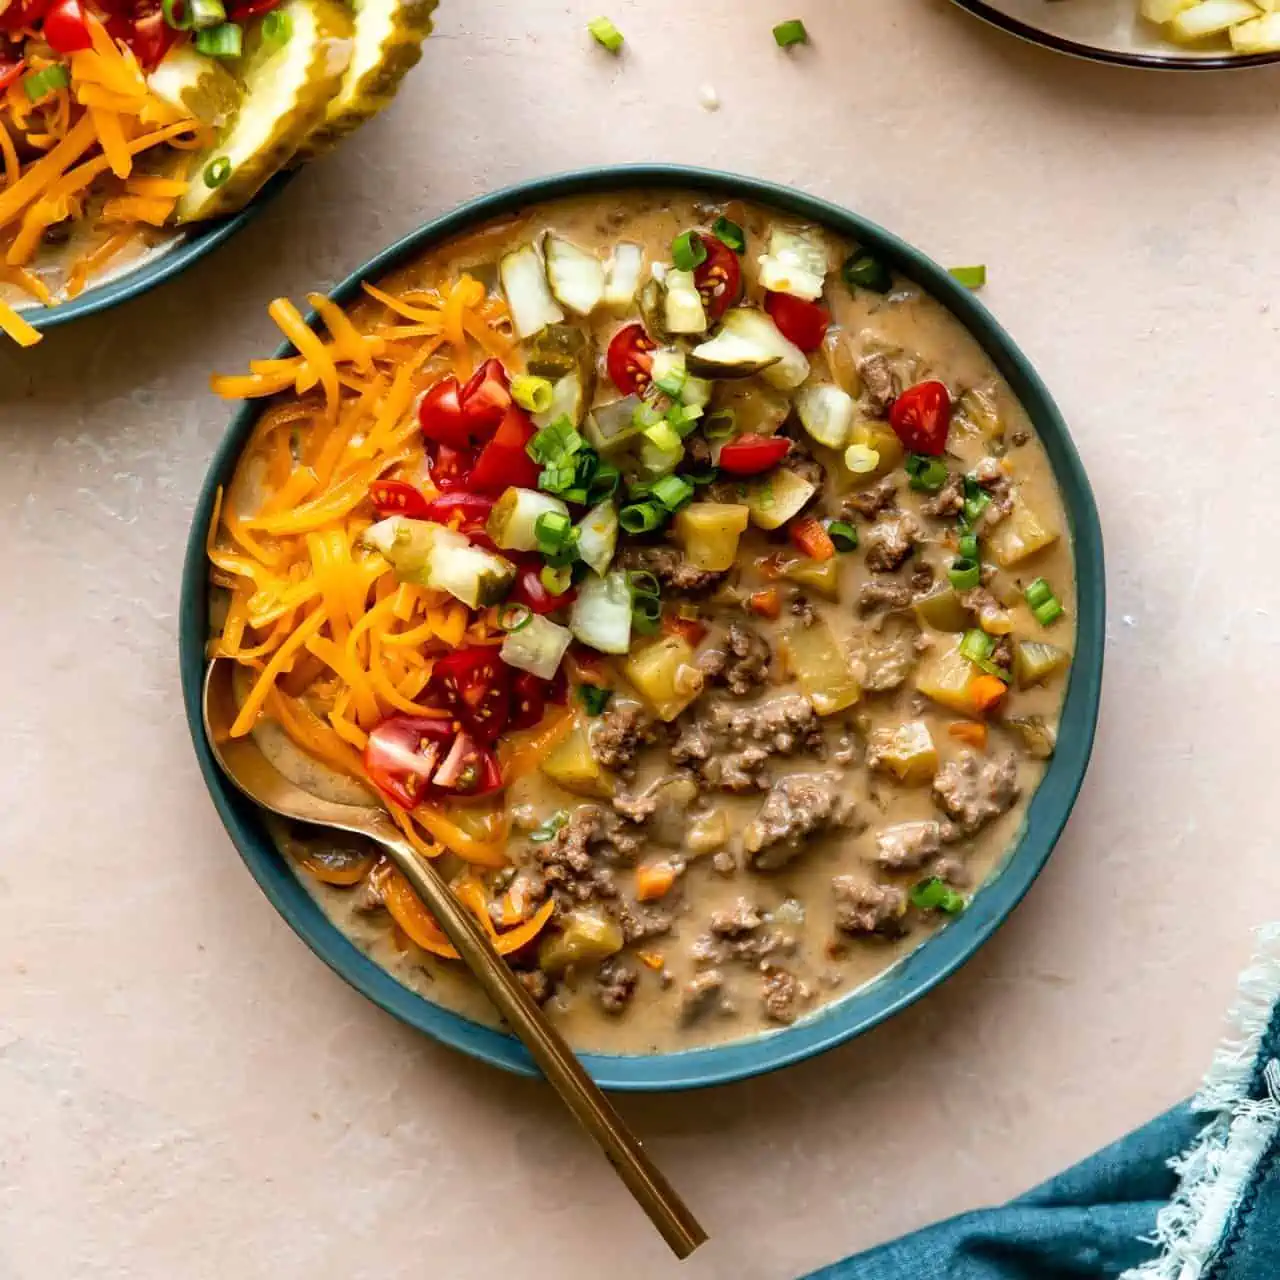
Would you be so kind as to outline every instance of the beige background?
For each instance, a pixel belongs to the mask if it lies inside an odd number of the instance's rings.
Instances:
[[[1057,391],[1095,484],[1107,539],[1111,620],[1105,699],[1094,765],[1066,839],[1026,903],[981,956],[929,1000],[860,1042],[769,1079],[698,1095],[625,1099],[623,1105],[715,1236],[683,1273],[706,1280],[780,1280],[929,1220],[1015,1193],[1190,1092],[1210,1053],[1254,924],[1276,910],[1274,729],[1262,715],[1280,693],[1275,557],[1277,438],[1278,75],[1154,78],[1072,64],[1014,44],[937,1],[608,0],[630,43],[617,63],[590,47],[583,28],[595,0],[445,1],[438,34],[394,109],[335,156],[309,170],[241,237],[178,281],[121,310],[58,332],[30,354],[0,349],[0,601],[0,1276],[3,1280],[424,1277],[636,1280],[677,1274],[661,1245],[542,1087],[475,1066],[402,1028],[343,986],[293,938],[241,867],[208,802],[188,743],[177,690],[175,601],[189,508],[228,411],[205,390],[210,369],[234,370],[275,344],[266,300],[331,282],[423,218],[511,180],[590,162],[663,158],[723,165],[793,183],[861,209],[948,263],[990,263],[989,301]],[[796,11],[808,21],[815,44],[786,57],[773,47],[769,26]],[[717,115],[697,105],[703,81],[722,94]]]

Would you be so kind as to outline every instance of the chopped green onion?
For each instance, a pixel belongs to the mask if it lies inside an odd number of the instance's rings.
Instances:
[[[580,451],[585,445],[585,441],[567,416],[562,416],[539,431],[528,443],[525,449],[532,460],[546,464]]]
[[[619,488],[621,477],[619,469],[611,463],[600,463],[589,483],[588,494],[591,503],[598,503],[614,496]]]
[[[745,236],[742,226],[723,216],[719,216],[712,227],[712,232],[719,240],[736,253],[741,254],[745,251]]]
[[[808,34],[803,22],[798,19],[784,21],[773,28],[774,39],[779,47],[784,49],[797,44],[803,44],[808,42]]]
[[[560,810],[542,823],[530,833],[529,839],[535,843],[546,843],[553,839],[558,831],[564,827],[569,821],[569,814],[567,810]]]
[[[969,661],[979,664],[989,660],[996,644],[993,637],[982,631],[977,629],[965,632],[960,644],[960,654]]]
[[[553,596],[561,595],[568,591],[572,585],[572,568],[566,564],[558,566],[547,564],[542,567],[539,575],[542,586]]]
[[[1037,578],[1026,587],[1024,595],[1029,606],[1033,609],[1037,608],[1053,598],[1054,594],[1048,582],[1043,578]]]
[[[22,83],[27,96],[31,102],[38,102],[52,92],[69,85],[69,74],[66,65],[56,63],[45,67],[39,71],[33,72],[25,76]]]
[[[849,522],[833,520],[827,523],[826,530],[837,550],[844,552],[855,550],[859,544],[858,530]]]
[[[1025,598],[1034,615],[1042,626],[1048,626],[1062,616],[1065,610],[1045,579],[1037,578],[1025,590]]]
[[[948,578],[953,588],[959,592],[969,591],[981,585],[981,566],[976,560],[961,556],[953,560],[948,572]]]
[[[521,603],[506,603],[498,611],[497,620],[499,627],[511,634],[522,630],[530,624],[533,617],[533,613],[529,606]]]
[[[694,495],[694,486],[685,477],[670,475],[662,478],[655,483],[652,490],[652,496],[669,512],[674,512]]]
[[[674,453],[682,450],[681,437],[669,422],[663,420],[646,428],[644,432],[645,438],[665,453]]]
[[[532,413],[542,413],[551,407],[554,392],[552,384],[548,379],[531,375],[518,375],[511,380],[510,391],[513,400],[521,407]]]
[[[569,460],[552,464],[544,468],[539,477],[539,487],[542,491],[563,496],[574,488],[577,476],[577,468],[573,461]]]
[[[579,698],[588,715],[593,717],[600,716],[613,696],[613,690],[587,683],[578,686],[578,692]]]
[[[682,371],[676,369],[658,379],[654,380],[653,385],[668,396],[674,399],[679,398],[683,390],[686,376]]]
[[[660,628],[662,613],[662,601],[657,595],[642,594],[633,596],[632,609],[632,628],[642,634],[654,634]]]
[[[976,525],[978,520],[991,501],[990,495],[971,477],[965,477],[965,484],[966,499],[963,514],[966,525],[971,528]]]
[[[539,551],[546,555],[556,555],[562,551],[571,538],[572,522],[565,513],[554,511],[541,513],[536,519],[534,529]]]
[[[278,49],[288,43],[292,36],[292,15],[287,11],[277,9],[267,14],[262,23],[261,33],[264,44],[271,49]]]
[[[880,259],[865,251],[853,253],[843,264],[841,275],[850,292],[856,288],[863,288],[882,294],[887,293],[892,286],[892,277],[888,268]]]
[[[205,185],[210,188],[216,188],[226,183],[232,174],[232,166],[228,156],[218,156],[207,164],[202,175]]]
[[[954,267],[949,270],[949,274],[962,286],[971,290],[981,289],[986,284],[986,269],[985,265]]]
[[[675,405],[668,412],[667,421],[680,438],[687,437],[696,427],[703,414],[702,407],[694,405],[689,406]]]
[[[966,532],[961,535],[958,541],[958,558],[978,561],[980,556],[978,536],[974,533]]]
[[[653,503],[646,501],[624,506],[619,513],[619,519],[622,529],[631,534],[641,534],[658,528],[665,521],[665,513]]]
[[[948,478],[949,473],[945,463],[941,459],[919,454],[909,454],[905,463],[905,469],[909,477],[909,485],[911,489],[924,492],[935,493],[941,490]]]
[[[162,14],[167,25],[176,30],[189,30],[193,25],[192,14],[189,6],[182,0],[162,0]]]
[[[708,466],[700,468],[691,468],[682,473],[687,480],[696,486],[709,484],[716,480],[719,474],[718,469],[713,466]]]
[[[605,17],[601,16],[591,19],[588,23],[588,30],[596,42],[612,54],[617,55],[623,47],[624,38],[612,21]]]
[[[188,14],[191,27],[198,31],[213,28],[227,21],[227,15],[221,0],[185,0],[185,7]]]
[[[924,910],[937,910],[950,915],[959,914],[967,905],[965,897],[953,889],[938,877],[931,877],[914,885],[910,891],[909,897],[912,905]]]
[[[731,408],[722,408],[713,412],[708,416],[704,425],[704,434],[709,441],[718,441],[727,440],[735,434],[736,428],[736,412]]]
[[[660,583],[652,572],[644,570],[638,570],[629,572],[627,580],[633,595],[647,595],[656,596],[660,595]]]
[[[197,51],[208,56],[218,58],[235,58],[241,55],[243,47],[243,29],[235,22],[224,22],[219,25],[197,32],[195,43]]]
[[[1034,615],[1039,623],[1043,626],[1048,627],[1064,614],[1065,610],[1060,601],[1055,597],[1049,601],[1033,610]]]
[[[672,254],[674,266],[680,271],[692,271],[706,260],[708,252],[695,231],[686,231],[675,238],[672,244]]]

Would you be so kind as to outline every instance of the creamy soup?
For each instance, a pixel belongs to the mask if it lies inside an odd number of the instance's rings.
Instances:
[[[1075,580],[1065,515],[1046,456],[1020,405],[975,341],[939,303],[843,238],[758,206],[681,194],[633,192],[541,205],[444,246],[399,272],[349,313],[359,334],[396,344],[421,319],[411,398],[391,407],[406,446],[362,500],[340,517],[366,592],[335,634],[322,624],[263,701],[262,657],[244,663],[245,722],[286,772],[313,788],[388,803],[444,863],[535,995],[578,1048],[641,1054],[732,1040],[788,1025],[875,978],[958,914],[1011,850],[1052,750],[1074,640]],[[281,829],[279,843],[332,921],[407,987],[483,1021],[493,1016],[396,876],[367,849]],[[354,375],[336,389],[336,429],[312,391],[269,409],[242,464],[226,508],[286,561],[289,535],[271,497],[327,448],[366,458],[382,427],[339,429],[384,402]],[[337,730],[348,750],[343,778],[298,720]],[[266,607],[234,637],[242,649],[288,632]],[[217,568],[220,631],[229,589],[251,600],[233,562]],[[296,592],[321,563],[315,544],[283,580]],[[483,365],[482,315],[501,341],[500,366]],[[380,641],[357,620],[367,608],[387,619]],[[404,713],[404,703],[446,713],[437,724]],[[435,341],[450,324],[467,357]],[[468,626],[445,637],[433,616]]]

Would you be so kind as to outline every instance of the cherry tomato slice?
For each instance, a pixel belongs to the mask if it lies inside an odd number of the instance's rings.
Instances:
[[[747,476],[759,474],[777,465],[790,450],[791,442],[784,438],[746,434],[738,437],[723,447],[718,462],[720,469],[734,475]]]
[[[383,518],[398,515],[413,519],[429,519],[430,504],[424,494],[410,483],[397,480],[376,480],[370,486],[370,496],[378,515]]]
[[[450,493],[469,488],[472,471],[475,465],[475,456],[467,450],[441,444],[427,450],[428,467],[433,484],[443,493]]]
[[[432,778],[432,784],[439,789],[450,792],[461,798],[477,798],[500,790],[503,785],[501,771],[495,756],[466,732],[458,732],[449,751]]]
[[[17,4],[12,2],[0,15],[0,30],[17,31],[36,26],[49,7],[50,0],[18,0]]]
[[[452,492],[425,501],[422,518],[438,523],[451,525],[456,523],[459,528],[469,533],[475,528],[483,528],[495,503],[493,498],[477,494],[458,492]]]
[[[411,809],[421,802],[455,735],[453,723],[443,718],[396,716],[382,721],[371,732],[364,753],[364,768],[370,780],[400,807]]]
[[[890,424],[907,451],[932,456],[940,455],[945,451],[952,412],[951,397],[946,385],[938,381],[926,381],[908,388],[894,402],[890,410]]]
[[[451,710],[466,730],[484,744],[497,739],[506,725],[510,714],[511,670],[497,655],[496,649],[489,647],[472,647],[452,652],[437,661],[428,687],[435,701]]]
[[[508,378],[500,361],[492,358],[485,361],[461,391],[460,398],[463,416],[471,432],[477,436],[484,436],[500,424],[511,401]]]
[[[419,402],[418,417],[423,434],[429,439],[438,443],[461,449],[469,448],[472,443],[471,434],[463,413],[459,385],[456,378],[446,377],[426,391]]]
[[[92,43],[84,12],[79,0],[57,0],[45,15],[41,30],[42,34],[48,43],[57,53],[68,54],[90,48]]]
[[[707,253],[705,260],[694,269],[694,281],[701,297],[709,322],[714,323],[739,299],[742,286],[742,272],[738,257],[731,249],[715,236],[698,233],[698,237]]]
[[[536,429],[527,414],[513,403],[506,410],[501,424],[491,440],[483,447],[471,476],[471,487],[483,493],[501,494],[507,487],[536,488],[540,472],[538,465],[527,455],[526,446],[536,433]]]
[[[153,10],[135,14],[123,39],[134,53],[144,70],[150,70],[157,66],[181,34],[167,23],[159,6]]]
[[[509,728],[516,731],[535,727],[543,718],[547,703],[548,683],[528,672],[519,672],[512,683],[512,706]]]
[[[640,323],[634,323],[619,330],[610,342],[606,356],[606,366],[610,379],[623,395],[640,394],[649,386],[652,374],[652,353],[657,347]]]
[[[576,591],[572,590],[556,595],[549,592],[541,581],[541,575],[539,567],[529,566],[519,572],[513,589],[509,598],[511,602],[526,605],[535,613],[544,615],[571,604],[576,598]]]
[[[819,304],[779,292],[766,292],[763,309],[771,316],[781,333],[803,352],[813,352],[820,348],[831,321],[830,313]]]

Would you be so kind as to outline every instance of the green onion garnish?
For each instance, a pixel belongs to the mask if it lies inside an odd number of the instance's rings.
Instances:
[[[966,497],[963,514],[965,524],[971,528],[976,525],[978,520],[991,501],[990,495],[971,477],[966,477],[964,482]]]
[[[1024,594],[1028,604],[1037,620],[1043,626],[1048,626],[1062,616],[1065,610],[1045,579],[1039,577],[1027,587]]]
[[[931,877],[917,883],[910,891],[909,897],[912,905],[925,910],[936,910],[952,915],[960,913],[967,906],[965,897],[954,890],[938,877]]]
[[[589,500],[594,504],[615,496],[622,478],[618,468],[610,463],[600,463],[589,483]]]
[[[738,254],[742,254],[745,250],[745,235],[742,226],[723,216],[719,216],[712,227],[712,233],[724,244]]]
[[[683,391],[687,375],[684,370],[676,368],[660,378],[654,380],[653,385],[673,399],[678,399]]]
[[[530,833],[529,839],[535,843],[546,843],[553,839],[558,831],[564,827],[569,821],[569,815],[567,810],[560,810],[542,823]]]
[[[955,267],[949,269],[949,274],[962,286],[971,290],[981,289],[986,284],[986,268],[984,264],[975,266]]]
[[[646,501],[636,503],[623,507],[619,513],[619,520],[622,528],[628,533],[639,534],[657,529],[665,520],[665,513],[653,503]]]
[[[1038,622],[1043,626],[1048,627],[1066,612],[1060,601],[1055,597],[1048,602],[1033,611]]]
[[[521,603],[505,603],[498,611],[497,620],[499,627],[511,634],[522,630],[530,624],[533,617],[533,613],[529,606]]]
[[[673,265],[679,270],[692,271],[706,260],[708,252],[695,231],[686,231],[675,238],[672,244]]]
[[[66,66],[56,62],[36,72],[30,73],[23,78],[23,87],[30,101],[38,102],[52,92],[69,84],[69,74]]]
[[[995,646],[994,638],[982,631],[977,629],[965,632],[960,644],[960,654],[968,660],[977,664],[988,661]]]
[[[558,566],[547,564],[542,567],[539,575],[541,584],[551,595],[556,596],[563,594],[569,590],[572,585],[572,568],[567,565]]]
[[[854,550],[859,546],[858,530],[849,522],[832,520],[826,524],[826,531],[839,552],[846,552]]]
[[[229,157],[224,155],[215,158],[206,165],[202,175],[205,185],[210,188],[216,188],[226,183],[232,174],[232,167]]]
[[[718,469],[713,466],[687,468],[682,474],[689,482],[697,486],[709,484],[716,480],[719,474]]]
[[[263,42],[268,48],[277,49],[287,44],[292,35],[292,23],[291,14],[287,11],[277,9],[267,14],[262,23],[261,30]]]
[[[593,717],[601,715],[613,696],[613,690],[591,684],[585,683],[578,687],[579,698],[588,715]]]
[[[851,255],[844,263],[841,272],[842,278],[849,289],[862,288],[883,294],[888,292],[892,286],[892,277],[888,268],[880,259],[865,251],[859,251]]]
[[[623,47],[624,38],[612,21],[606,17],[600,16],[588,21],[588,30],[596,42],[612,54],[617,55]]]
[[[958,548],[957,553],[959,558],[977,561],[980,555],[978,538],[976,534],[971,532],[966,532],[961,535],[958,541]]]
[[[553,387],[551,382],[546,378],[529,375],[517,375],[511,380],[510,391],[513,400],[521,407],[530,412],[543,413],[550,408],[553,397]]]
[[[654,634],[660,628],[662,613],[662,601],[657,595],[639,594],[633,597],[632,608],[632,628],[642,634]]]
[[[540,514],[536,519],[534,529],[539,551],[546,555],[557,555],[563,550],[571,538],[572,524],[570,518],[562,512],[551,511]]]
[[[197,32],[195,43],[197,51],[208,56],[218,58],[235,58],[241,55],[243,47],[243,29],[235,22],[224,22],[219,25]]]
[[[682,449],[681,437],[669,422],[663,420],[646,428],[644,432],[645,437],[657,448],[666,453],[677,453]]]
[[[532,460],[544,464],[558,461],[564,456],[576,453],[585,446],[585,442],[568,417],[564,415],[540,430],[528,443],[525,449]]]
[[[694,486],[685,477],[670,475],[662,478],[655,483],[652,490],[652,496],[669,512],[674,512],[694,495]]]
[[[227,20],[227,15],[221,0],[185,0],[185,7],[191,26],[198,31],[216,27]]]
[[[680,438],[687,437],[696,427],[703,414],[702,407],[694,405],[689,406],[679,405],[674,405],[668,413],[667,418],[668,423]]]
[[[779,24],[773,28],[774,39],[779,47],[784,49],[794,45],[808,43],[807,31],[802,21],[798,19],[792,19]]]
[[[704,434],[709,441],[716,441],[727,440],[735,434],[736,428],[736,412],[731,408],[722,408],[711,413],[706,419],[704,426]]]
[[[914,490],[932,493],[940,491],[947,481],[949,473],[945,463],[941,459],[919,454],[909,454],[904,465],[909,478],[909,486]]]
[[[953,560],[948,572],[948,578],[953,588],[959,592],[973,590],[981,584],[981,566],[975,559],[964,557],[958,557]]]
[[[177,30],[189,30],[193,24],[190,10],[184,0],[162,0],[162,14],[168,26]]]
[[[647,595],[656,596],[660,595],[660,583],[652,572],[644,570],[638,570],[629,572],[627,579],[629,587],[634,595]]]

